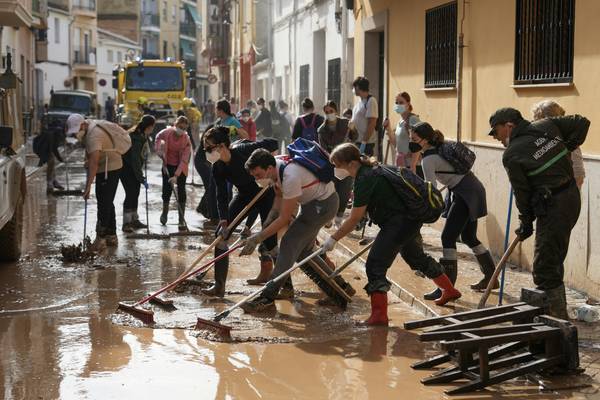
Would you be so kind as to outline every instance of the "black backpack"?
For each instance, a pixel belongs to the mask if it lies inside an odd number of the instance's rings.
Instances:
[[[463,175],[470,171],[476,159],[476,154],[468,148],[461,142],[455,141],[445,141],[441,145],[437,146],[437,154],[452,165],[455,171],[454,172],[448,171],[436,171],[436,173],[456,174]]]
[[[438,220],[444,210],[445,204],[441,192],[433,186],[431,182],[425,181],[415,174],[409,169],[378,165],[372,169],[375,176],[383,176],[390,183],[401,200],[406,207],[410,218],[418,221],[422,223],[432,223]]]

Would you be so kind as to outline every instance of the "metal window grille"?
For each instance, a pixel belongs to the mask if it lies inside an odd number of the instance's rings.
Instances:
[[[301,104],[303,99],[309,96],[309,79],[310,67],[307,63],[306,65],[301,65],[299,69],[299,103],[301,109]]]
[[[572,82],[573,76],[574,22],[575,0],[517,0],[516,25],[515,68],[514,78],[515,84],[535,84]]]
[[[453,87],[456,83],[456,60],[457,38],[457,2],[452,2],[426,11],[426,24],[425,63],[425,87],[430,88]]]
[[[341,59],[339,58],[328,60],[328,67],[327,90],[327,96],[328,100],[333,100],[340,108],[341,86]]]

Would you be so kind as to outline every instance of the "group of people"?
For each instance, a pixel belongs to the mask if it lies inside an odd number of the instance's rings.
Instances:
[[[367,218],[380,227],[366,261],[367,284],[364,288],[371,299],[371,314],[366,322],[370,325],[387,325],[387,293],[391,287],[386,275],[398,253],[417,274],[431,279],[436,288],[423,296],[441,306],[459,298],[462,294],[455,286],[459,276],[457,245],[458,240],[469,246],[480,266],[482,278],[470,286],[474,290],[484,290],[490,283],[496,265],[489,250],[477,237],[478,220],[487,215],[486,190],[471,168],[474,158],[464,169],[455,142],[445,140],[443,133],[418,118],[407,92],[397,94],[394,110],[400,117],[394,132],[386,118],[382,125],[395,149],[395,169],[390,170],[372,157],[377,139],[378,103],[369,92],[369,80],[360,76],[353,83],[354,93],[359,98],[353,110],[346,110],[341,116],[336,102],[326,101],[321,116],[310,99],[303,99],[302,106],[304,113],[291,124],[285,116],[293,147],[299,141],[321,151],[334,172],[329,178],[294,157],[277,156],[283,137],[274,137],[271,111],[267,110],[264,99],[258,99],[256,114],[250,106],[234,114],[228,101],[224,99],[215,104],[217,120],[198,137],[194,163],[204,183],[205,195],[198,209],[208,218],[205,224],[227,240],[235,228],[229,225],[264,187],[269,187],[249,211],[244,231],[246,238],[241,255],[250,255],[258,247],[260,266],[258,277],[248,280],[248,284],[263,284],[284,273],[315,249],[318,232],[324,227],[335,226],[321,246],[325,252],[333,250],[337,242]],[[523,241],[533,234],[533,221],[537,226],[533,272],[535,285],[548,294],[551,315],[567,318],[563,278],[570,233],[579,215],[581,186],[584,174],[579,147],[585,139],[590,122],[582,116],[567,116],[556,102],[546,101],[534,105],[533,122],[525,120],[517,109],[501,108],[490,117],[491,135],[506,147],[503,162],[514,191],[521,224],[515,233]],[[126,192],[123,208],[123,230],[128,232],[145,227],[137,215],[137,199],[147,176],[143,169],[147,159],[148,136],[154,128],[155,118],[147,114],[128,132],[132,146],[123,154],[116,153],[112,130],[122,129],[111,123],[85,120],[75,113],[68,118],[67,135],[74,134],[86,145],[88,176],[84,197],[88,199],[94,179],[98,204],[97,239],[116,246],[114,196],[120,179]],[[158,133],[154,149],[162,163],[163,184],[161,224],[166,224],[171,196],[174,190],[178,203],[179,229],[185,230],[186,179],[193,147],[188,118],[181,114],[172,126]],[[442,257],[437,261],[424,251],[420,231],[424,221],[417,219],[400,193],[393,178],[406,173],[447,190],[444,211],[445,222],[441,235]],[[271,283],[262,294],[242,307],[249,313],[274,308],[274,300],[294,296],[291,277],[276,284]],[[225,256],[215,264],[215,284],[202,292],[208,296],[225,297],[229,260]],[[227,241],[223,240],[215,250],[215,257],[227,252]],[[253,235],[249,228],[260,216],[262,229]],[[351,198],[351,209],[348,217],[345,211]],[[278,110],[287,110],[284,102]]]

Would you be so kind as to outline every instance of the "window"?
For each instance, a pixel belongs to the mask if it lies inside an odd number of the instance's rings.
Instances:
[[[113,50],[107,50],[107,61],[111,63],[114,62],[114,55]]]
[[[514,84],[534,84],[572,82],[573,76],[574,20],[575,0],[517,0],[516,26],[515,65]]]
[[[457,2],[452,2],[426,11],[425,76],[425,88],[432,88],[454,87],[456,83],[456,60],[457,38]]]
[[[167,41],[163,41],[163,58],[166,59],[168,55],[167,54],[168,49],[168,45]]]
[[[340,108],[341,84],[341,59],[339,58],[328,60],[327,93],[327,100],[333,100]]]
[[[60,44],[60,22],[59,18],[54,17],[54,42],[58,44],[59,42]]]
[[[122,53],[123,52],[119,51],[117,53],[117,62],[119,62],[123,61],[123,58]]]
[[[304,98],[309,97],[309,77],[310,67],[307,63],[306,65],[301,65],[299,69],[299,107],[301,110],[301,103]]]
[[[173,23],[177,22],[177,7],[176,5],[172,5],[172,21]]]
[[[168,22],[168,13],[167,2],[165,1],[163,1],[163,8],[162,13],[163,17],[163,21]]]

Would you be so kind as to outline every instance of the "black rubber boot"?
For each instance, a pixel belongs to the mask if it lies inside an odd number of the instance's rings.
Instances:
[[[495,264],[493,259],[489,251],[482,254],[476,255],[477,260],[480,266],[480,269],[484,276],[480,281],[475,284],[470,285],[471,289],[478,291],[482,291],[486,289],[490,280],[494,274],[495,268]],[[499,289],[499,283],[497,278],[493,286],[493,289]]]
[[[547,296],[548,306],[548,314],[556,318],[562,319],[568,322],[567,306],[565,288],[564,284],[556,288],[550,289],[545,291]]]
[[[443,271],[448,277],[453,286],[457,279],[457,260],[440,259],[439,262],[441,266]],[[438,299],[442,296],[442,292],[440,288],[437,288],[433,291],[425,294],[423,297],[426,300],[434,300]]]
[[[163,202],[163,206],[162,211],[160,218],[160,222],[163,226],[166,225],[168,219],[169,203],[170,202]]]
[[[213,286],[208,289],[201,290],[202,294],[209,296],[222,298],[225,294],[225,287],[228,274],[229,262],[229,257],[224,257],[224,258],[216,262],[214,268],[215,282]],[[227,249],[223,249],[215,248],[215,258],[219,256],[227,251]]]
[[[185,203],[179,203],[178,212],[178,218],[179,216],[178,225],[178,230],[181,231],[188,231],[188,228],[185,219]]]
[[[290,299],[294,298],[294,288],[292,282],[291,277],[288,277],[284,282],[277,296],[276,297],[277,300],[283,300]]]

